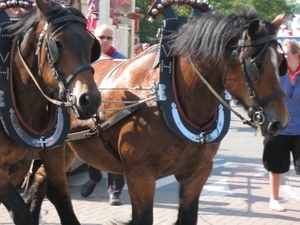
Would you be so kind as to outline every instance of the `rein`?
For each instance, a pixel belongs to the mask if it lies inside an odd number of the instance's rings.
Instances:
[[[126,104],[130,104],[123,107],[106,109],[99,109],[99,111],[103,112],[112,111],[116,111],[125,109],[137,106],[143,103],[154,100],[158,97],[154,94],[150,94],[150,97],[134,101],[127,101],[109,100],[101,100],[102,102],[118,104],[121,103]],[[146,87],[144,88],[140,86],[137,86],[133,88],[106,88],[98,87],[99,91],[111,90],[112,91],[122,90],[127,91],[132,90],[145,91],[149,91],[151,90],[155,92],[155,86],[150,88],[151,87]]]
[[[23,64],[26,70],[32,79],[35,83],[37,87],[45,98],[50,102],[56,105],[61,106],[71,107],[72,105],[72,103],[68,102],[59,101],[51,98],[46,95],[42,90],[40,86],[32,73],[22,55],[19,48],[19,43],[17,46],[18,53]]]

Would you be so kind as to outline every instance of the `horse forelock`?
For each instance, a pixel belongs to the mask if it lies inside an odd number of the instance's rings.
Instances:
[[[251,11],[247,14],[232,14],[228,15],[220,13],[206,13],[199,17],[195,17],[188,20],[188,22],[181,27],[172,37],[170,44],[174,55],[179,55],[186,53],[193,57],[200,58],[203,63],[208,64],[220,69],[224,58],[228,58],[232,50],[236,48],[238,40],[241,34],[246,30],[248,25],[252,20],[257,19],[257,15],[255,11]]]

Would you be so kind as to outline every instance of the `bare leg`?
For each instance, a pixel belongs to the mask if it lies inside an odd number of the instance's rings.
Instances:
[[[270,189],[271,193],[270,200],[270,204],[269,206],[272,210],[280,212],[285,211],[285,210],[279,203],[279,192],[281,180],[282,174],[278,174],[271,172],[269,173],[270,181]]]

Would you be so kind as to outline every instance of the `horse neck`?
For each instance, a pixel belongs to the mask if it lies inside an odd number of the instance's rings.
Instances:
[[[217,99],[208,88],[201,80],[195,71],[191,68],[190,63],[186,58],[182,57],[177,60],[175,72],[176,88],[178,99],[184,113],[189,120],[197,126],[202,127],[214,119],[219,103]],[[224,89],[221,84],[214,76],[217,74],[207,74],[205,75],[202,73],[213,88],[222,96]],[[202,71],[202,69],[198,64],[197,68]],[[213,71],[212,69],[208,70],[207,69],[204,71]]]

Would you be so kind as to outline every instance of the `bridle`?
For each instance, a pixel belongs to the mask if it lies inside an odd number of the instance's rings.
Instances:
[[[53,76],[58,80],[60,89],[59,92],[59,97],[65,101],[59,101],[51,98],[44,94],[38,83],[30,70],[19,49],[19,44],[18,47],[18,51],[21,59],[27,71],[30,75],[39,89],[46,99],[54,104],[73,108],[75,115],[79,117],[78,111],[75,105],[76,98],[71,91],[69,87],[69,84],[72,79],[83,70],[88,69],[93,71],[93,67],[89,64],[83,64],[79,66],[65,79],[59,69],[56,63],[59,56],[59,53],[57,45],[54,39],[54,35],[65,27],[71,22],[77,22],[81,24],[85,30],[86,24],[86,20],[78,16],[72,15],[66,15],[54,19],[51,21],[45,23],[43,31],[41,32],[39,36],[37,45],[36,54],[38,56],[39,74],[41,77],[42,73],[40,62],[41,64],[41,45],[44,40],[46,54],[50,65],[52,69]],[[63,24],[55,29],[49,37],[45,32],[52,27],[58,24]]]
[[[36,51],[36,55],[38,55],[38,61],[40,67],[40,60],[41,56],[40,52],[42,41],[44,40],[46,53],[53,73],[54,77],[58,80],[60,88],[60,92],[59,94],[60,98],[65,100],[71,103],[75,114],[79,114],[75,106],[76,98],[72,93],[69,87],[69,84],[72,79],[83,70],[88,69],[93,71],[93,67],[89,64],[83,64],[79,66],[65,79],[58,68],[56,63],[59,56],[59,53],[57,45],[54,39],[54,35],[64,28],[71,22],[77,22],[81,24],[85,30],[86,24],[86,20],[80,17],[73,15],[68,15],[61,17],[59,17],[47,23],[45,23],[44,28],[39,37]],[[46,35],[44,39],[46,31],[57,24],[62,24],[55,30],[54,30],[50,36]],[[39,66],[39,73],[41,76],[41,69]]]
[[[235,61],[236,58],[239,54],[239,61],[241,65],[245,81],[249,95],[253,99],[255,106],[248,109],[248,115],[251,119],[251,121],[247,120],[241,115],[233,109],[230,105],[225,102],[221,96],[217,93],[200,72],[191,59],[189,54],[188,56],[190,63],[193,69],[197,74],[203,82],[216,97],[219,101],[243,121],[243,123],[257,129],[259,125],[263,124],[265,121],[264,110],[264,106],[269,102],[279,97],[287,95],[284,90],[279,90],[273,93],[267,97],[261,100],[256,95],[252,84],[259,79],[259,72],[256,63],[258,60],[264,53],[270,41],[277,41],[277,35],[268,35],[256,40],[246,41],[245,36],[246,31],[244,31],[239,40],[238,45],[235,50],[233,50],[229,58],[222,80],[222,85],[224,86],[226,79],[228,73],[230,69]],[[264,46],[254,59],[243,58],[243,54],[246,47],[253,47],[261,44],[265,44]],[[286,60],[279,66],[287,68]],[[284,75],[286,72],[284,74],[284,68],[280,68],[280,75]],[[279,47],[281,45],[278,43]]]
[[[231,54],[223,78],[223,87],[225,82],[227,74],[229,70],[233,64],[238,54],[239,54],[239,60],[243,73],[245,82],[250,98],[252,98],[254,102],[254,107],[250,107],[248,110],[249,117],[253,120],[255,124],[259,125],[263,124],[265,120],[264,111],[264,106],[272,100],[282,96],[286,96],[286,92],[282,89],[275,92],[263,99],[259,99],[255,93],[253,85],[259,78],[259,71],[256,64],[263,55],[270,41],[277,41],[277,35],[268,35],[256,40],[245,41],[245,37],[246,31],[244,31],[241,37],[238,42],[238,46],[236,48]],[[243,56],[247,47],[254,47],[262,44],[264,44],[264,46],[257,55],[253,58],[244,58]],[[263,30],[265,29],[263,25]]]

